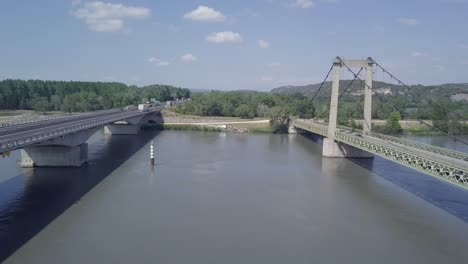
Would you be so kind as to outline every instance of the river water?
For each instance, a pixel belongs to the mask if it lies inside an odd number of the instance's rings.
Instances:
[[[0,260],[12,263],[288,263],[468,263],[468,192],[377,157],[373,160],[321,158],[320,139],[298,135],[232,134],[201,132],[144,130],[140,136],[105,136],[99,132],[89,140],[90,163],[82,168],[68,169],[21,169],[15,164],[20,152],[15,151],[10,158],[0,160]],[[155,143],[157,165],[151,170],[149,152],[151,139]],[[461,147],[447,139],[422,138],[417,140],[436,140],[439,145]]]

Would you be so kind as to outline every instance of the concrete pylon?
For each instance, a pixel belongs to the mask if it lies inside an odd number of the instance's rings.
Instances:
[[[366,132],[370,132],[372,128],[372,98],[373,90],[372,92],[373,84],[373,73],[372,69],[373,65],[374,64],[372,59],[368,57],[367,62],[368,64],[366,68],[366,77],[364,91],[364,118],[363,131]]]
[[[366,68],[367,72],[365,92],[365,104],[364,111],[365,123],[369,124],[368,126],[364,125],[364,131],[370,131],[371,117],[372,93],[372,67],[373,63],[371,58],[364,60],[342,60],[341,58],[337,57],[333,65],[333,69],[334,73],[333,78],[331,93],[330,109],[329,114],[329,121],[327,134],[327,138],[324,138],[322,151],[322,155],[325,157],[341,158],[345,157],[366,158],[370,158],[374,156],[367,152],[357,148],[335,141],[336,133],[338,108],[339,90],[340,75],[341,67],[345,65],[348,67],[359,67]]]
[[[329,115],[329,119],[328,132],[327,134],[328,138],[333,140],[335,139],[336,127],[337,123],[338,103],[339,90],[340,74],[342,64],[337,57],[333,65],[333,78],[331,94],[331,98]]]

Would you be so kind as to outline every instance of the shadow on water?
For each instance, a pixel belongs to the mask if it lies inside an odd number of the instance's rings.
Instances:
[[[89,163],[80,168],[39,168],[22,170],[22,174],[12,178],[0,184],[0,241],[0,263],[73,204],[79,201],[90,190],[132,156],[160,132],[153,129],[143,129],[139,136],[115,136],[108,138],[101,138],[101,141],[90,144],[102,144],[102,146],[93,153]]]
[[[428,175],[395,163],[380,157],[376,157],[373,159],[347,159],[362,167],[368,169],[376,175],[398,186],[449,213],[459,218],[468,223],[468,191]]]
[[[434,205],[447,212],[461,219],[468,223],[468,191],[433,177],[396,163],[377,156],[373,159],[351,158],[346,159],[370,171],[374,174],[394,184]],[[301,134],[315,143],[322,144],[323,140],[320,136],[309,134]]]

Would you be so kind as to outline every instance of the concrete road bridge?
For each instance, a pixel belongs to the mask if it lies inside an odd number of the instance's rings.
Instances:
[[[468,189],[468,154],[396,137],[377,133],[371,131],[372,95],[379,95],[373,91],[373,66],[376,65],[404,85],[401,81],[389,73],[371,58],[364,60],[345,60],[337,57],[323,83],[333,69],[334,73],[331,90],[328,124],[316,122],[312,120],[295,119],[290,122],[290,130],[294,132],[310,132],[324,137],[322,155],[328,158],[371,158],[376,155],[409,167],[466,189]],[[359,75],[353,72],[350,67],[361,67],[366,69],[366,75],[364,91],[364,125],[362,131],[345,127],[337,126],[338,101],[342,94],[339,96],[340,71],[343,66],[353,74],[355,79],[359,79]],[[459,144],[467,144],[461,140]],[[395,106],[396,111],[402,111]],[[315,96],[323,85],[322,85],[314,96]],[[433,125],[425,124],[431,127]],[[444,133],[446,131],[438,131]]]
[[[157,106],[144,111],[135,110],[108,110],[89,113],[61,118],[21,124],[0,128],[0,153],[7,153],[13,150],[21,149],[21,158],[18,163],[22,167],[79,167],[88,161],[88,150],[86,141],[98,130],[104,128],[105,134],[118,135],[135,135],[139,134],[141,125],[157,118],[157,114],[162,110],[162,106]]]

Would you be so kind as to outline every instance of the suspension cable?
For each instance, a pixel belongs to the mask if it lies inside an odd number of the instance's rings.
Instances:
[[[361,72],[363,69],[362,67],[357,74],[358,75],[354,75],[354,77],[349,84],[342,92],[339,96],[338,100],[343,96],[352,85],[357,78],[357,77]],[[328,109],[326,110],[319,115],[321,116],[325,114],[330,110]]]
[[[312,103],[313,101],[316,97],[323,86],[328,78],[333,68],[333,65],[332,65],[325,78],[318,89],[314,95],[311,100]]]
[[[377,62],[376,61],[372,59],[372,60],[375,64],[378,67],[385,73],[389,75],[391,79],[392,78],[395,79],[398,83],[408,89],[410,89],[412,88],[408,85],[404,83],[399,79],[384,68]],[[463,116],[456,112],[441,104],[434,103],[431,99],[431,103],[433,103],[443,108],[449,112],[450,113],[452,113],[456,115],[461,119],[463,120],[464,118]]]
[[[365,86],[375,92],[375,96],[376,95],[380,98],[386,103],[390,104],[392,107],[400,112],[404,113],[413,118],[417,120],[421,123],[439,132],[441,132],[447,136],[468,146],[468,142],[466,142],[457,138],[442,130],[437,128],[430,124],[416,117],[410,113],[401,109],[397,106],[381,97],[374,89],[367,84],[365,84]],[[344,63],[344,61],[339,57],[337,57],[342,65],[344,65],[347,69],[349,71],[355,75],[358,79],[362,81],[362,79],[354,73],[350,67]]]
[[[354,75],[354,78],[350,83],[342,92],[339,97],[339,99],[341,98],[352,85],[355,80],[356,80],[363,69],[362,66],[358,73]]]

